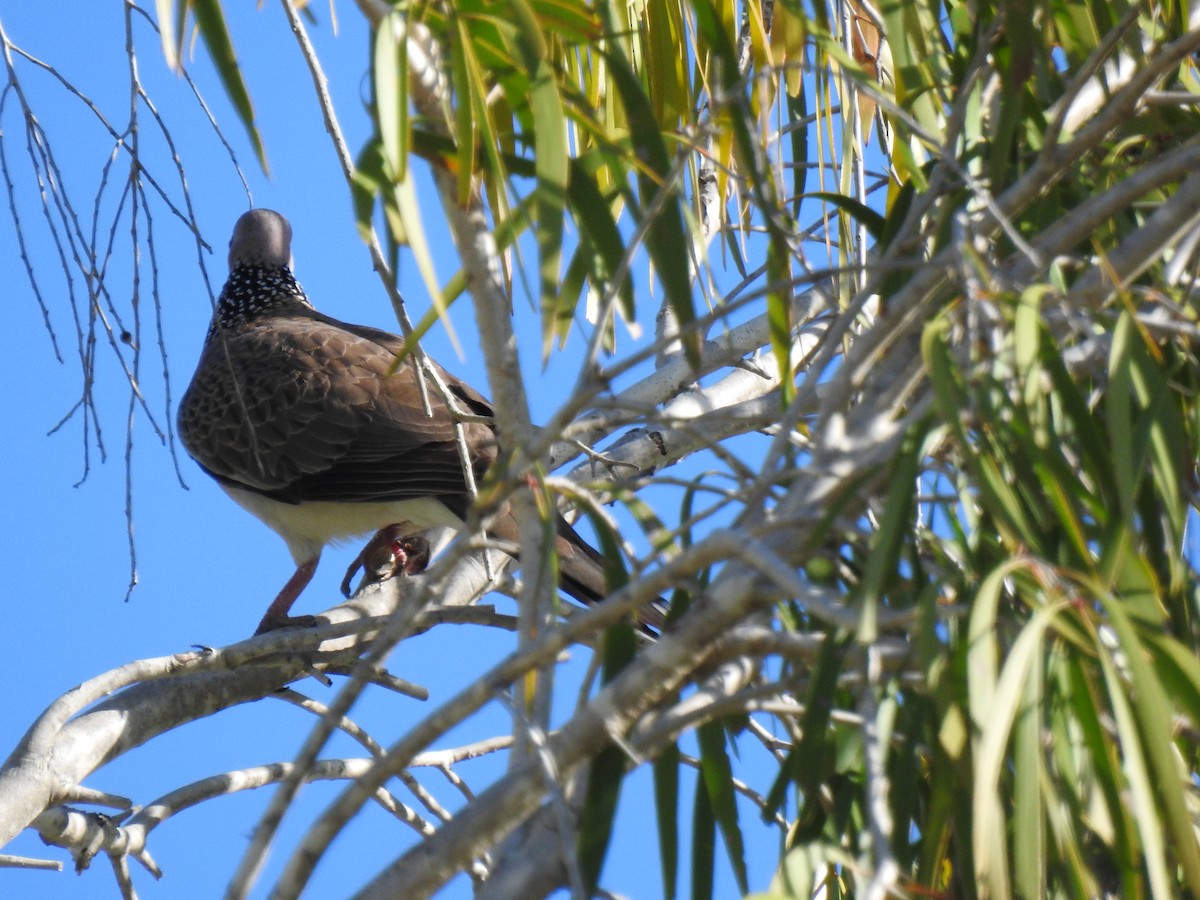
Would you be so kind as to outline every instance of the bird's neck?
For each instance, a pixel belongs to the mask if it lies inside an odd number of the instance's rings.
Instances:
[[[297,304],[312,308],[302,288],[287,267],[267,267],[256,265],[240,264],[233,268],[222,290],[210,330],[210,335],[219,329],[233,327],[260,318],[295,308]]]

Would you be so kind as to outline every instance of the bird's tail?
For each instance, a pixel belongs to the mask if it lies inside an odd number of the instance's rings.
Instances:
[[[603,601],[611,592],[606,578],[604,560],[600,553],[580,536],[561,514],[557,515],[555,548],[558,558],[560,588],[574,599],[586,605]],[[638,622],[652,633],[661,629],[665,620],[666,603],[659,599],[638,611]],[[511,514],[500,515],[491,527],[494,536],[507,542],[520,543],[516,521]]]

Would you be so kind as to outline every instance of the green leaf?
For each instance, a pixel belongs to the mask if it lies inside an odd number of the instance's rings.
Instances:
[[[692,853],[691,866],[692,900],[710,900],[713,896],[715,861],[715,836],[716,826],[709,793],[705,784],[705,780],[702,776],[697,778],[694,799],[692,831]]]
[[[598,884],[609,843],[627,763],[625,752],[611,742],[595,756],[589,769],[586,793],[581,811],[577,852],[582,876],[589,896],[593,895]]]
[[[407,162],[410,139],[409,111],[407,89],[407,17],[400,9],[393,9],[379,24],[374,35],[373,65],[372,69],[374,90],[375,112],[382,141],[383,154],[391,177],[397,183],[404,182],[408,176]]]
[[[697,734],[701,752],[701,770],[704,783],[707,789],[712,810],[719,825],[740,891],[744,894],[749,891],[743,838],[738,820],[736,796],[733,786],[733,772],[726,746],[726,734],[721,722],[709,721],[698,727]]]
[[[879,526],[872,537],[870,551],[866,561],[866,570],[855,594],[861,605],[859,626],[857,640],[865,645],[877,639],[877,615],[889,584],[896,576],[901,553],[911,532],[911,522],[916,482],[921,460],[919,454],[920,436],[917,429],[910,429],[896,457],[895,468],[889,481],[889,489]]]
[[[914,115],[920,127],[928,134],[942,134],[943,115],[937,103],[938,70],[945,71],[949,64],[941,44],[942,31],[938,21],[940,4],[925,2],[887,3],[880,9],[893,58],[893,72],[896,101],[902,109]],[[901,134],[908,132],[903,117],[890,116],[890,120]],[[908,139],[897,142],[899,148],[909,149]],[[921,170],[914,165],[909,171],[914,175]]]
[[[780,808],[785,798],[788,785],[794,782],[801,792],[803,805],[791,837],[791,845],[816,838],[825,820],[824,801],[820,794],[821,785],[833,771],[834,758],[828,732],[833,710],[833,701],[843,666],[846,638],[830,632],[825,638],[810,677],[810,688],[806,698],[807,704],[801,723],[801,739],[788,753],[768,793],[763,810],[763,817],[773,816]]]
[[[607,585],[611,591],[619,590],[629,582],[629,576],[624,561],[619,536],[614,533],[611,522],[597,510],[585,505],[584,512],[595,529]]]
[[[866,227],[871,236],[878,241],[882,236],[885,230],[886,224],[884,217],[861,202],[847,195],[830,192],[821,191],[811,193],[805,196],[812,199],[819,199],[827,202],[842,210]]]
[[[560,271],[569,167],[565,112],[541,23],[531,6],[524,0],[507,0],[518,56],[523,67],[527,87],[524,101],[528,102],[535,127],[532,134],[535,147],[534,160],[537,182],[537,210],[535,233],[539,251],[540,305],[542,310],[543,358],[548,357],[558,333],[557,296]]]
[[[190,0],[197,27],[204,41],[228,96],[245,128],[256,156],[264,172],[270,174],[263,144],[256,126],[252,103],[238,64],[219,0]]]
[[[1144,343],[1139,343],[1139,351],[1134,376],[1139,401],[1144,409],[1142,416],[1143,423],[1139,428],[1139,444],[1144,440],[1147,445],[1146,453],[1151,463],[1151,474],[1156,491],[1155,502],[1170,524],[1169,540],[1173,546],[1182,539],[1187,511],[1184,485],[1189,479],[1184,467],[1189,465],[1185,448],[1188,444],[1177,404],[1172,402],[1175,393],[1160,362],[1150,358]]]
[[[397,241],[406,243],[410,249],[426,287],[433,308],[441,320],[457,353],[462,357],[462,350],[454,331],[452,323],[448,315],[448,307],[439,285],[430,248],[424,232],[423,223],[411,167],[406,169],[406,177],[394,183],[392,194],[404,231],[396,236]]]
[[[688,84],[688,58],[678,50],[688,40],[682,15],[683,5],[665,0],[649,0],[645,6],[645,30],[649,45],[645,60],[646,78],[655,118],[665,130],[679,128],[684,116],[691,114]]]
[[[1114,459],[1107,451],[1108,445],[1105,430],[1066,368],[1061,355],[1057,348],[1044,343],[1041,361],[1043,371],[1049,374],[1052,385],[1052,395],[1061,408],[1065,422],[1069,423],[1071,433],[1076,435],[1075,444],[1083,456],[1083,467],[1090,477],[1097,481],[1098,491],[1104,499],[1106,506],[1115,504],[1116,477],[1113,469]]]
[[[594,252],[589,260],[589,277],[597,287],[610,288],[610,283],[620,267],[626,251],[624,242],[611,212],[611,205],[600,192],[587,160],[577,159],[572,161],[568,191],[568,200],[581,233],[581,240],[585,238]],[[634,321],[636,314],[632,279],[627,271],[618,288],[618,296],[623,314],[628,321]],[[565,304],[557,313],[560,318],[567,317],[567,325],[574,310],[573,305],[568,312]]]
[[[1023,398],[1026,406],[1033,406],[1037,401],[1041,387],[1040,369],[1041,349],[1041,300],[1050,290],[1048,286],[1038,285],[1023,291],[1017,301],[1013,324],[1013,346],[1016,371],[1024,386]]]
[[[768,274],[767,307],[771,344],[780,378],[780,403],[785,406],[790,403],[794,395],[791,355],[794,326],[791,291],[783,286],[790,284],[791,253],[784,241],[770,240],[767,249],[767,270]]]
[[[792,130],[790,139],[793,170],[793,190],[792,215],[794,219],[799,216],[801,203],[804,196],[807,184],[809,152],[809,128],[796,128]],[[787,98],[788,112],[793,121],[803,121],[808,117],[807,102],[807,92],[802,84],[796,96]]]
[[[945,318],[939,318],[925,328],[922,338],[922,353],[928,367],[937,407],[952,429],[961,445],[972,449],[966,461],[978,478],[976,486],[984,499],[984,505],[1010,533],[1005,535],[1031,548],[1040,548],[1043,542],[1035,519],[1031,518],[1025,504],[1012,481],[998,465],[996,459],[983,442],[968,430],[963,420],[964,412],[979,407],[975,400],[980,394],[969,395],[947,340],[949,325]]]
[[[1156,634],[1151,632],[1142,636],[1150,650],[1149,656],[1169,697],[1195,723],[1200,723],[1200,662],[1193,653],[1176,639],[1167,634]]]
[[[997,897],[1010,896],[1008,847],[1006,841],[1008,816],[1000,797],[1000,779],[1005,766],[1005,752],[1010,734],[1017,720],[1026,680],[1033,676],[1033,669],[1041,664],[1039,655],[1047,629],[1061,610],[1060,606],[1039,608],[1023,629],[1009,652],[999,679],[995,684],[985,718],[977,723],[982,729],[979,737],[972,805],[975,877],[981,888]]]
[[[1142,850],[1137,841],[1137,827],[1126,799],[1128,784],[1119,754],[1110,735],[1109,722],[1101,722],[1101,712],[1108,718],[1107,703],[1097,677],[1097,669],[1078,656],[1068,656],[1064,658],[1065,675],[1064,694],[1069,700],[1069,707],[1065,712],[1070,718],[1071,731],[1078,734],[1078,744],[1086,753],[1093,772],[1091,781],[1097,796],[1088,803],[1089,815],[1095,831],[1113,848],[1117,868],[1122,874],[1125,890],[1118,892],[1122,896],[1139,896],[1145,893],[1140,859]],[[1056,741],[1056,749],[1060,749],[1064,741]]]
[[[1136,702],[1130,703],[1129,710],[1138,732],[1120,731],[1123,751],[1130,754],[1133,745],[1139,746],[1147,764],[1148,787],[1156,797],[1152,802],[1154,828],[1156,832],[1166,826],[1159,840],[1170,842],[1172,860],[1180,867],[1184,882],[1191,894],[1200,894],[1200,844],[1197,840],[1185,791],[1192,786],[1179,764],[1179,758],[1171,740],[1173,731],[1172,712],[1174,706],[1149,661],[1149,656],[1120,601],[1101,593],[1101,598],[1122,651],[1122,659],[1128,671],[1129,691]],[[1165,881],[1159,881],[1155,893],[1165,897],[1169,894]],[[1152,884],[1157,869],[1151,860]],[[1161,862],[1165,869],[1167,863],[1165,851]],[[1151,823],[1141,823],[1144,828]]]
[[[1141,467],[1134,453],[1131,424],[1133,417],[1132,351],[1131,342],[1136,339],[1136,331],[1128,315],[1121,315],[1113,332],[1110,352],[1108,389],[1105,396],[1109,439],[1121,512],[1126,521],[1133,521],[1136,508],[1135,493]]]
[[[614,84],[620,96],[629,125],[634,155],[643,165],[638,174],[642,218],[652,216],[646,227],[645,243],[665,293],[667,302],[675,315],[682,333],[681,341],[686,357],[693,366],[699,366],[700,335],[689,327],[696,317],[691,291],[688,248],[691,242],[685,229],[678,196],[678,182],[673,176],[671,162],[657,122],[640,81],[622,53],[610,48],[604,55]],[[667,197],[658,197],[664,190]]]
[[[994,694],[998,677],[1000,653],[997,638],[999,608],[1005,583],[1023,562],[1012,560],[997,567],[985,577],[976,592],[972,603],[966,636],[968,697],[972,720],[977,728],[983,729],[992,716],[994,705]]]
[[[591,266],[595,261],[595,254],[590,242],[582,237],[567,265],[557,297],[555,314],[560,326],[564,324],[568,328],[582,295],[591,270]],[[597,327],[604,328],[604,323],[597,323]],[[609,348],[610,342],[604,341],[604,346]]]
[[[1046,883],[1045,811],[1042,796],[1044,733],[1040,716],[1044,701],[1041,664],[1034,664],[1029,668],[1013,727],[1012,769],[1013,773],[1012,808],[1014,886],[1019,897],[1035,897],[1042,893]]]
[[[881,251],[889,247],[899,232],[907,216],[916,192],[916,188],[913,179],[906,180],[891,201],[878,238],[878,249]]]
[[[1108,689],[1107,694],[1112,710],[1113,729],[1121,751],[1121,767],[1127,783],[1120,803],[1129,807],[1136,826],[1136,837],[1139,863],[1147,872],[1153,896],[1173,896],[1172,883],[1167,862],[1160,810],[1153,785],[1153,777],[1149,769],[1143,744],[1139,737],[1138,725],[1133,706],[1126,695],[1126,683],[1121,667],[1101,640],[1099,658]]]
[[[369,241],[373,226],[373,219],[376,197],[385,193],[388,182],[384,169],[382,148],[380,139],[375,135],[364,145],[355,162],[355,170],[351,185],[352,201],[358,233],[364,242]]]
[[[490,125],[489,118],[479,99],[477,61],[474,56],[467,24],[461,16],[453,22],[456,29],[455,39],[448,41],[453,83],[459,94],[459,99],[454,105],[455,127],[455,141],[457,152],[457,199],[460,204],[467,204],[470,200],[473,182],[476,174],[476,144],[480,130],[488,130]],[[491,144],[495,137],[489,134],[484,140]]]
[[[461,270],[453,275],[440,292],[443,305],[431,304],[412,329],[396,359],[402,360],[435,324],[441,321],[453,303],[464,294],[466,287],[466,276]],[[533,199],[527,196],[512,212],[510,216],[498,222],[492,232],[498,249],[503,250],[511,246],[528,217],[530,208],[533,204]]]
[[[539,251],[540,293],[543,316],[543,357],[548,356],[555,336],[556,300],[560,272],[569,166],[564,112],[556,84],[548,62],[543,61],[533,79],[530,100],[538,126],[536,134],[537,208],[536,237]]]
[[[739,166],[760,209],[773,210],[772,214],[763,217],[768,239],[767,256],[768,280],[767,299],[772,348],[780,375],[784,403],[792,394],[791,348],[793,324],[790,292],[792,255],[791,241],[792,229],[785,207],[776,201],[774,175],[757,135],[749,128],[754,119],[753,108],[747,99],[736,53],[730,39],[732,8],[724,4],[715,5],[711,0],[696,0],[693,4],[697,31],[712,54],[708,77],[720,87],[720,95],[726,99],[713,110],[714,119],[720,129],[731,132]]]
[[[674,900],[677,894],[678,856],[679,843],[678,822],[680,753],[677,743],[671,743],[663,749],[653,763],[655,806],[663,884],[663,897],[667,900]]]
[[[182,43],[182,23],[186,13],[187,3],[182,4],[179,10],[180,16],[176,16],[174,0],[155,0],[155,6],[164,59],[168,67],[173,70],[177,70],[179,66],[179,49]]]

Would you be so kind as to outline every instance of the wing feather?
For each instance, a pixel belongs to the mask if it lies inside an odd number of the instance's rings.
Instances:
[[[466,484],[455,440],[455,417],[431,384],[426,392],[432,414],[426,414],[413,364],[403,363],[389,375],[402,341],[386,332],[339,322],[315,312],[305,315],[274,317],[219,332],[206,346],[196,374],[180,405],[180,436],[189,453],[218,480],[291,503],[313,500],[364,502],[428,496],[451,498],[453,507],[465,507]],[[479,476],[495,458],[494,432],[488,425],[469,423],[464,425],[473,468]],[[491,406],[474,390],[439,368],[452,391],[474,415],[491,415]]]

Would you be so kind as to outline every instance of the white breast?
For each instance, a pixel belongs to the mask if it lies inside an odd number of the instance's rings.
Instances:
[[[227,494],[237,503],[266,524],[284,539],[297,565],[317,557],[324,546],[371,533],[389,525],[407,523],[414,532],[438,526],[461,529],[464,523],[440,501],[431,497],[404,500],[356,503],[316,501],[293,504],[283,503],[254,492],[222,485]]]

